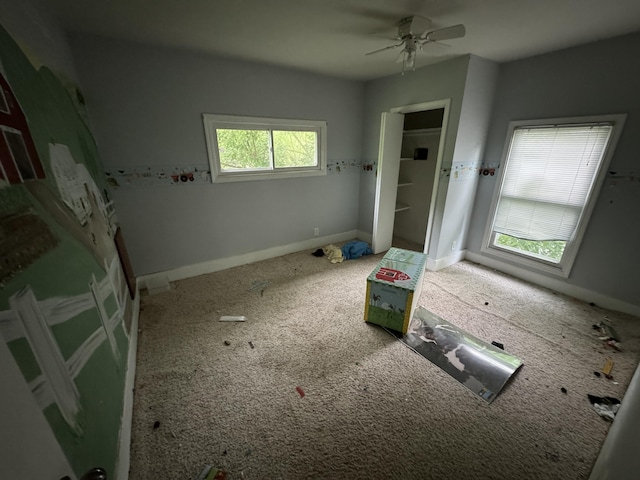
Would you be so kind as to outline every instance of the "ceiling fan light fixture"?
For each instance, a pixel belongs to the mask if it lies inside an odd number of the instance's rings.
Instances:
[[[415,66],[416,52],[415,50],[407,50],[405,52],[403,64],[403,73],[405,69],[415,70]]]
[[[446,40],[460,38],[465,36],[466,32],[464,25],[460,24],[429,31],[428,30],[432,23],[428,18],[415,15],[401,19],[398,26],[398,33],[396,38],[400,43],[375,50],[365,55],[371,55],[392,49],[403,47],[396,61],[398,62],[402,61],[402,75],[408,70],[415,70],[416,66],[416,55],[423,50],[423,45],[431,43],[439,43],[440,40]]]

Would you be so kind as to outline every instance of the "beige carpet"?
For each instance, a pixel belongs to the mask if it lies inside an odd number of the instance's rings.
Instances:
[[[640,319],[603,310],[467,262],[426,274],[419,304],[483,340],[503,342],[506,350],[524,360],[524,366],[490,406],[427,360],[417,355],[380,328],[363,322],[366,277],[382,256],[371,256],[336,264],[303,252],[173,283],[171,291],[142,298],[132,441],[131,480],[194,479],[206,463],[225,468],[231,479],[586,479],[610,425],[593,411],[586,394],[622,398],[638,361],[640,350]],[[602,345],[591,327],[607,317],[622,337],[622,353]],[[615,362],[612,381],[593,375],[610,356]],[[247,315],[247,323],[219,323],[220,315]],[[250,288],[258,282],[268,282],[263,292]]]

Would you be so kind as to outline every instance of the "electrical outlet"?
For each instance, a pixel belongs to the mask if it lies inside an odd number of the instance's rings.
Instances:
[[[317,237],[318,235],[319,237],[319,229],[318,227],[314,227],[313,231],[313,235]]]
[[[455,251],[456,246],[457,242],[455,239],[452,243],[451,248],[452,251]]]

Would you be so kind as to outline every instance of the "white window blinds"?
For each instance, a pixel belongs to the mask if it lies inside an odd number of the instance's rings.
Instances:
[[[493,231],[532,241],[554,240],[570,241],[575,232],[606,149],[612,130],[612,124],[589,124],[539,127],[523,127],[515,129],[507,158],[503,182],[495,215]]]

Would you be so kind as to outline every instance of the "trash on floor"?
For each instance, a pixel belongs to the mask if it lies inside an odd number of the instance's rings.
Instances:
[[[602,417],[608,420],[613,421],[620,407],[620,400],[616,398],[610,397],[601,397],[589,394],[587,395],[590,401],[595,411]]]
[[[613,367],[614,363],[612,359],[608,358],[603,366],[601,370],[601,373],[605,375],[606,378],[611,379],[613,378],[611,374]]]
[[[269,281],[253,281],[251,287],[246,291],[260,291],[261,296],[263,295],[266,288],[271,282]]]
[[[250,341],[248,343],[251,349],[254,349],[255,348],[253,343],[254,342]]]
[[[199,475],[195,480],[226,480],[227,476],[225,471],[217,468],[214,468],[210,465],[205,465],[205,466]]]
[[[227,340],[225,340],[224,343],[224,345],[229,346],[231,345],[231,342]]]
[[[607,345],[613,348],[618,351],[622,351],[621,350],[620,342],[618,342],[614,340],[607,340],[605,341],[606,345]]]
[[[319,248],[313,252],[312,253],[313,256],[317,257],[321,257],[325,255],[323,249]]]
[[[418,307],[413,316],[407,332],[403,335],[385,328],[389,332],[418,354],[429,360],[488,403],[493,401],[513,374],[523,365],[522,360],[484,341],[473,336],[422,307]]]
[[[154,429],[158,429],[160,427],[160,423],[159,421],[155,421],[153,427]]]
[[[344,244],[341,248],[342,254],[345,260],[355,259],[359,258],[364,255],[369,255],[373,253],[372,249],[366,242],[360,241],[351,241]]]
[[[598,331],[600,335],[600,339],[605,341],[609,340],[613,340],[617,342],[621,342],[621,339],[613,327],[601,321],[599,324],[594,324],[593,329]]]
[[[299,394],[302,399],[305,395],[305,393],[301,387],[298,386],[297,385],[296,390]]]
[[[344,260],[341,248],[331,244],[327,246],[323,247],[323,251],[331,263],[340,263]]]
[[[219,321],[224,322],[243,322],[247,321],[247,317],[242,315],[236,316],[230,315],[232,316],[221,316]]]
[[[615,349],[616,350],[621,351],[621,339],[617,332],[609,325],[602,321],[598,324],[593,324],[592,328],[597,331],[599,336],[598,338],[603,341],[607,345]]]
[[[500,343],[501,342],[492,341],[491,344],[502,350],[504,350],[504,344]]]

